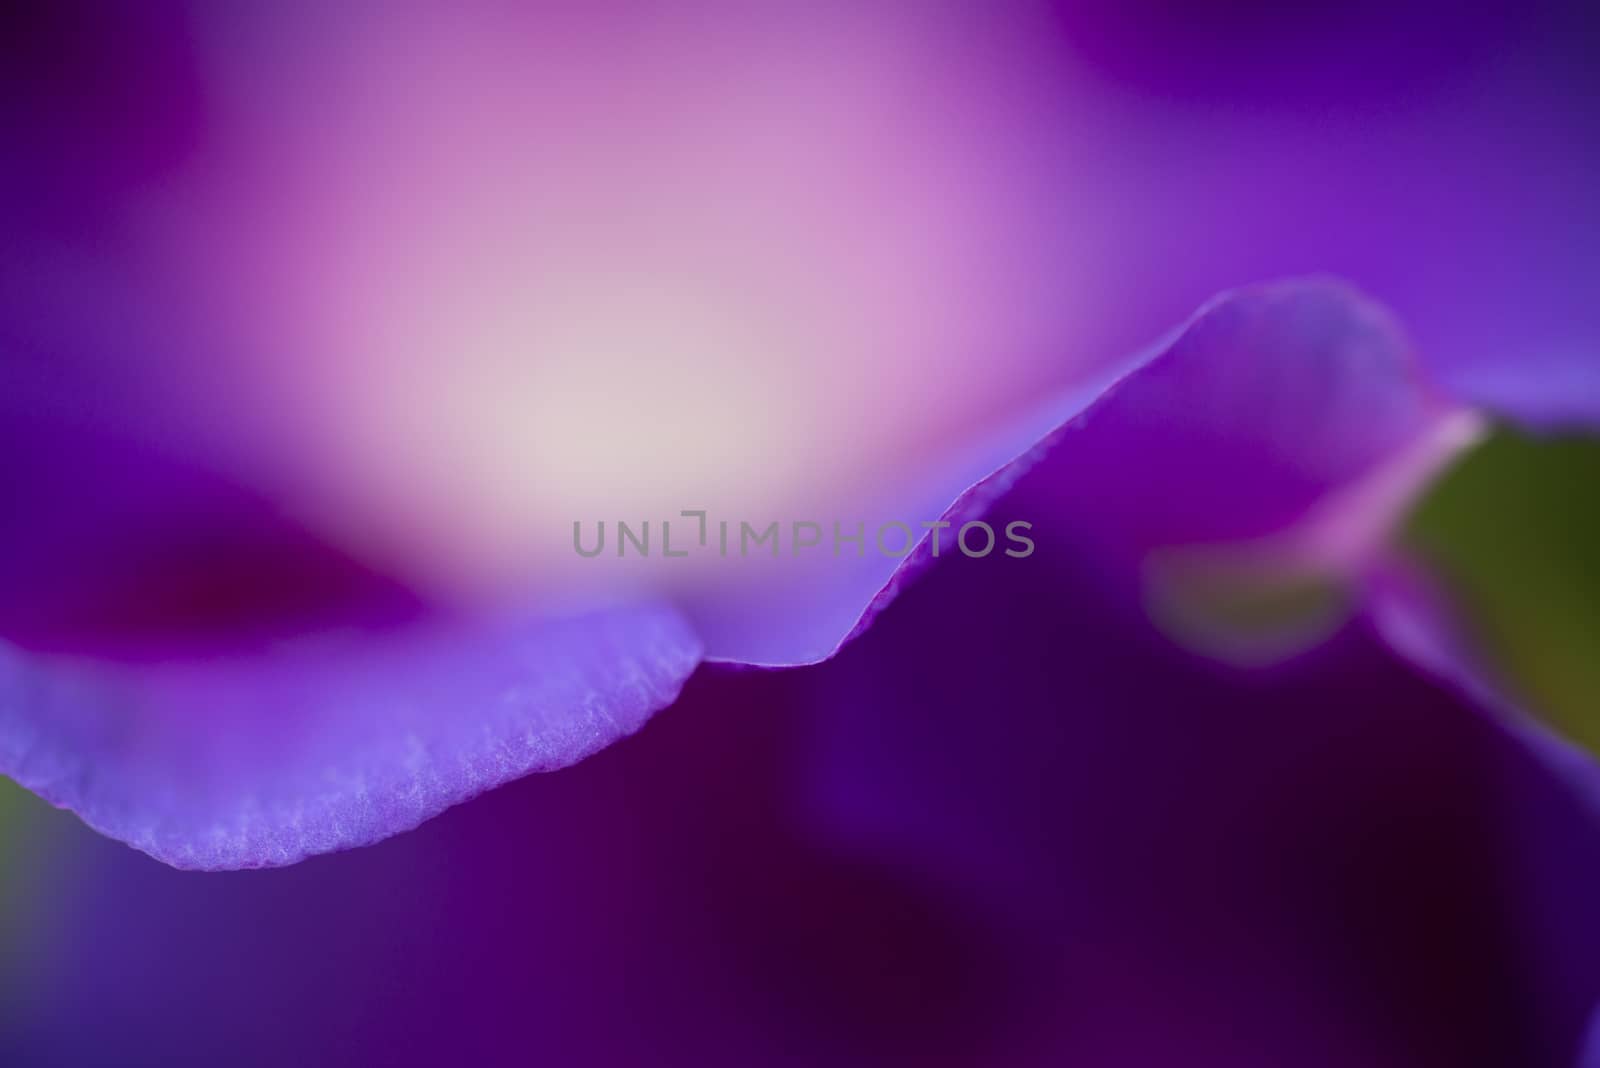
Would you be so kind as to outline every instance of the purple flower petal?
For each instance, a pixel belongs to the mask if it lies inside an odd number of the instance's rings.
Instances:
[[[1313,548],[1325,556],[1359,556],[1456,439],[1445,432],[1459,411],[1425,385],[1401,333],[1385,311],[1340,282],[1308,279],[1246,288],[1217,298],[1157,346],[1064,390],[985,438],[931,461],[922,480],[887,489],[872,503],[867,536],[882,522],[944,519],[944,554],[953,555],[954,530],[975,517],[1034,463],[1050,452],[1055,497],[1038,513],[992,516],[996,526],[1014,520],[1069,527],[1107,557],[1137,566],[1156,549],[1232,544],[1281,535],[1316,517]],[[829,556],[777,561],[770,579],[687,601],[712,659],[772,665],[806,663],[825,658],[864,627],[933,556],[931,534],[920,530],[921,542],[903,561],[870,550],[859,558]],[[1315,510],[1340,493],[1350,497],[1334,516],[1318,517]]]
[[[130,369],[125,382],[56,355],[116,351],[82,336],[81,317],[0,361],[0,447],[30,461],[5,473],[7,515],[0,536],[0,771],[111,836],[178,867],[215,869],[277,865],[386,838],[509,778],[568,765],[630,732],[671,699],[699,659],[699,640],[670,607],[639,606],[574,618],[455,623],[399,583],[340,552],[295,522],[278,501],[241,482],[190,423],[175,417],[170,394],[155,388],[159,361]]]
[[[669,700],[705,648],[714,659],[754,664],[798,664],[824,658],[862,629],[935,554],[926,536],[904,561],[877,552],[764,560],[755,580],[683,596],[682,617],[663,609],[520,627],[311,637],[264,652],[229,648],[141,663],[89,663],[11,650],[7,665],[11,707],[4,766],[21,781],[111,834],[182,867],[229,867],[287,863],[309,854],[371,842],[413,825],[458,801],[527,771],[564,766],[627,733]],[[1309,280],[1257,287],[1222,296],[1159,345],[1064,391],[1001,429],[938,459],[923,478],[898,484],[872,506],[883,519],[943,516],[948,554],[956,527],[976,517],[1047,451],[1056,495],[1043,512],[1014,518],[1069,526],[1105,553],[1135,561],[1155,549],[1268,536],[1291,528],[1337,492],[1371,479],[1428,438],[1449,412],[1417,382],[1402,341],[1385,314],[1342,284]],[[248,573],[262,558],[251,550],[223,556]],[[225,597],[248,616],[257,606],[248,590]],[[258,514],[236,541],[250,548],[250,529],[276,529]],[[154,463],[151,484],[170,489],[169,471]],[[315,593],[341,586],[313,570]],[[301,560],[292,544],[282,560]]]
[[[1173,545],[1220,544],[1278,534],[1308,517],[1329,495],[1361,480],[1428,437],[1452,409],[1426,385],[1400,330],[1385,310],[1339,283],[1313,281],[1262,286],[1221,298],[1204,309],[1161,354],[1082,420],[1081,461],[1066,472],[1064,492],[1078,511],[1094,515],[1094,536],[1136,554]]]
[[[252,653],[145,664],[93,662],[31,654],[0,644],[0,771],[101,831],[179,868],[218,869],[284,865],[317,853],[365,845],[415,826],[446,808],[525,773],[562,768],[635,731],[651,713],[671,702],[699,659],[699,644],[678,614],[660,607],[632,607],[567,620],[499,623],[373,633],[337,631]]]

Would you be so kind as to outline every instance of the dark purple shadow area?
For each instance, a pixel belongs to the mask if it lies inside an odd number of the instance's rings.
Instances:
[[[1387,109],[1468,87],[1512,47],[1561,23],[1565,7],[1576,13],[1577,4],[1485,2],[1446,13],[1428,5],[1359,0],[1286,4],[1263,0],[1139,0],[1115,3],[1056,0],[1051,4],[1064,44],[1109,81],[1140,93],[1266,111],[1311,108],[1333,111]]]
[[[94,390],[138,388],[37,355],[32,366],[10,351],[0,378],[0,502],[0,639],[37,651],[139,659],[223,652],[328,627],[381,626],[412,620],[424,607],[413,593],[310,533],[268,498],[207,465],[203,456],[179,455],[149,428],[120,426],[99,416]],[[131,406],[154,425],[164,411],[153,397]],[[81,410],[72,411],[64,399],[72,398]]]

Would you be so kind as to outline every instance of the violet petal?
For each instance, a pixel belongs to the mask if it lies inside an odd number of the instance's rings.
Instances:
[[[525,773],[562,768],[635,731],[651,713],[671,702],[699,659],[699,644],[676,612],[636,606],[569,620],[501,623],[381,632],[341,631],[258,652],[209,659],[127,664],[49,658],[0,644],[0,771],[101,831],[178,868],[225,869],[284,865],[314,854],[368,844],[415,826],[446,808]]]
[[[1235,542],[1278,534],[1293,527],[1330,496],[1379,472],[1385,464],[1426,442],[1458,410],[1426,387],[1398,328],[1384,310],[1341,282],[1311,278],[1245,288],[1218,297],[1161,342],[1091,380],[1077,382],[992,434],[933,462],[920,484],[898,484],[874,501],[874,521],[945,519],[945,555],[955,528],[979,516],[1027,469],[1051,451],[1055,496],[1042,514],[992,516],[997,525],[1013,519],[1072,527],[1108,557],[1136,565],[1156,549]],[[823,660],[867,626],[907,581],[933,559],[931,537],[924,531],[915,551],[901,561],[870,551],[858,559],[820,554],[808,560],[783,560],[782,580],[689,599],[686,606],[715,660],[782,666]]]

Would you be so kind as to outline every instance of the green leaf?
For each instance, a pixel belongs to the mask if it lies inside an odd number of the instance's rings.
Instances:
[[[1600,438],[1571,436],[1540,438],[1501,428],[1460,459],[1425,495],[1405,526],[1402,542],[1442,579],[1496,683],[1523,706],[1590,750],[1600,753]]]
[[[44,805],[6,777],[0,775],[0,990],[15,977],[8,974],[4,965],[10,954],[11,945],[25,927],[24,918],[30,886],[29,860],[34,846],[32,831],[35,817]]]

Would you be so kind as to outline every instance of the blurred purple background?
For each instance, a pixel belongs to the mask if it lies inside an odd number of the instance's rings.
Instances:
[[[699,671],[682,699],[630,739],[567,771],[520,780],[382,845],[268,872],[176,873],[13,790],[0,812],[0,1063],[22,1065],[373,1063],[1402,1066],[1570,1066],[1600,988],[1600,844],[1590,817],[1494,725],[1392,659],[1359,619],[1317,654],[1266,673],[1236,673],[1190,658],[1150,631],[1130,590],[1095,567],[1069,530],[1094,531],[1093,511],[1058,499],[1063,473],[1046,462],[999,509],[1059,516],[1033,559],[937,567],[832,663],[794,672]],[[1588,5],[1200,4],[995,4],[995,26],[1028,26],[1026,136],[1010,144],[1033,194],[1062,182],[1064,209],[1038,219],[1037,260],[1013,264],[1018,284],[1049,290],[1056,249],[1072,247],[1087,287],[1063,344],[1077,361],[1136,349],[1223,287],[1309,270],[1344,275],[1395,309],[1438,378],[1465,391],[1600,347],[1600,91],[1594,71],[1600,21]],[[204,123],[191,94],[189,15],[116,5],[22,5],[0,20],[0,63],[21,87],[50,93],[51,123],[25,91],[0,98],[0,131],[24,168],[0,163],[0,221],[15,235],[74,230],[93,248],[104,190],[160,171]],[[995,405],[1052,380],[1062,355],[1045,347],[997,363]],[[35,300],[47,270],[6,257],[7,300]],[[333,34],[334,15],[262,11],[260,24]],[[951,45],[950,63],[978,62],[994,41],[978,32]],[[975,4],[960,25],[989,25]]]

